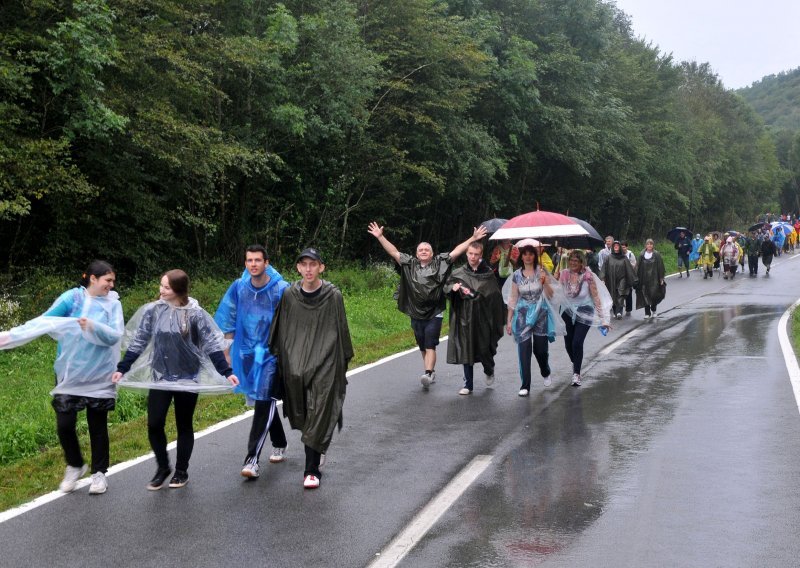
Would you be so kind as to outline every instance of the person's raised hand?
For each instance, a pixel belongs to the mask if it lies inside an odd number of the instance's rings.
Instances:
[[[368,228],[368,232],[376,238],[380,238],[383,234],[383,226],[380,226],[374,221],[369,224]]]
[[[477,241],[478,240],[482,239],[487,233],[487,229],[482,224],[480,227],[474,228],[473,235],[473,239]]]

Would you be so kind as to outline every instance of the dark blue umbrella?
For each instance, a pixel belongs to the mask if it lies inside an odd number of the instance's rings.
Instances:
[[[692,231],[685,227],[679,227],[681,226],[672,228],[667,234],[667,238],[675,244],[680,238],[680,233],[683,232],[685,236],[689,236],[693,234]]]

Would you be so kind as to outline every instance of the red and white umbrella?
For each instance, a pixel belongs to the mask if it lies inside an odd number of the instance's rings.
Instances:
[[[532,238],[539,239],[555,239],[565,237],[586,236],[590,233],[573,218],[559,213],[544,211],[534,211],[514,217],[501,226],[489,239],[494,240]]]

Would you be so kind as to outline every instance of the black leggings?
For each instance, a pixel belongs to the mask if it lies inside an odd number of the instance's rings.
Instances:
[[[590,328],[590,326],[580,322],[573,323],[572,318],[566,314],[562,314],[562,318],[565,322],[566,326],[566,335],[564,339],[566,350],[569,356],[573,366],[573,373],[580,374],[581,370],[584,350],[583,348],[585,339]]]
[[[86,412],[89,433],[92,458],[91,469],[92,474],[99,472],[105,473],[109,466],[109,440],[107,422],[108,411],[87,407]],[[62,412],[57,410],[56,417],[58,438],[62,446],[67,464],[73,467],[82,467],[84,463],[76,430],[77,418],[77,410]]]
[[[148,397],[148,437],[160,469],[166,469],[170,467],[167,451],[167,440],[165,431],[166,417],[171,403],[174,398],[174,408],[177,431],[177,443],[176,470],[187,471],[194,444],[193,417],[198,398],[197,393],[171,391],[152,389]]]

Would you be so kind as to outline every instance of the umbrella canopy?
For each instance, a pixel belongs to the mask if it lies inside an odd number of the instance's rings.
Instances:
[[[588,234],[584,236],[571,236],[563,237],[558,239],[558,245],[562,246],[568,249],[589,249],[604,245],[604,240],[596,229],[588,222],[575,217],[569,217],[586,229]]]
[[[526,238],[519,241],[513,245],[518,248],[522,248],[526,246],[531,246],[537,248],[542,245],[538,240],[530,238]]]
[[[568,216],[553,212],[541,211],[533,211],[513,218],[508,221],[489,238],[493,240],[530,238],[543,239],[553,239],[570,236],[588,236],[588,231]]]
[[[685,227],[679,227],[681,226],[672,228],[667,234],[667,238],[674,243],[678,241],[680,237],[680,233],[683,232],[685,236],[689,236],[693,235],[692,231]]]
[[[507,219],[499,218],[493,218],[482,222],[480,225],[486,228],[487,233],[493,233],[497,231],[500,227],[508,221]]]
[[[794,232],[794,227],[790,223],[786,222],[777,221],[770,224],[772,225],[773,232],[777,230],[782,231],[784,235],[788,235]]]
[[[753,225],[748,228],[748,231],[757,231],[766,226],[769,226],[769,223],[760,222]]]

